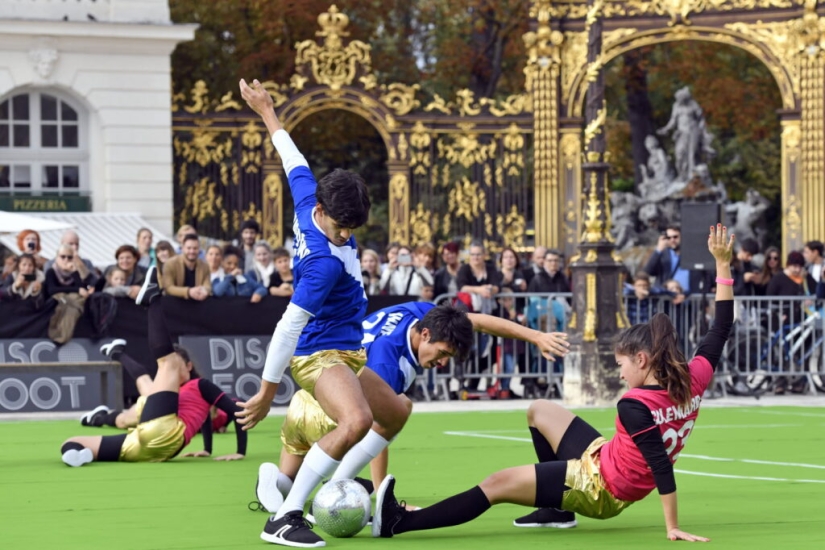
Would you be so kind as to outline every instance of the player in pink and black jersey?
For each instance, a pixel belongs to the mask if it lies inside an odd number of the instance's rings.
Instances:
[[[634,326],[620,334],[615,347],[616,360],[621,376],[631,388],[619,400],[615,436],[609,441],[583,420],[559,405],[546,401],[536,401],[528,412],[528,421],[539,464],[507,469],[494,474],[472,489],[415,512],[407,512],[394,496],[395,479],[389,475],[378,490],[372,536],[391,537],[405,532],[439,528],[465,523],[479,516],[495,504],[509,503],[538,507],[537,511],[514,521],[517,527],[574,527],[576,513],[598,519],[612,518],[656,488],[661,497],[668,538],[672,540],[705,541],[710,540],[679,530],[676,490],[673,465],[694,427],[703,394],[710,382],[733,324],[733,294],[730,264],[734,239],[721,224],[710,228],[708,247],[715,259],[717,272],[716,315],[713,326],[700,344],[693,359],[689,363],[677,347],[677,332],[666,315],[658,314],[647,323]]]
[[[223,411],[231,418],[236,419],[235,413],[242,411],[238,404],[210,381],[199,377],[185,351],[174,346],[167,330],[160,303],[152,299],[159,293],[154,266],[150,270],[137,301],[149,305],[149,348],[158,365],[158,371],[147,394],[140,397],[133,410],[138,420],[137,426],[126,434],[103,436],[81,436],[70,438],[61,447],[62,460],[68,465],[78,467],[93,461],[160,462],[172,459],[186,447],[197,432],[203,430],[204,450],[185,456],[209,456],[211,452],[212,420],[209,413],[212,405]],[[247,434],[236,421],[237,452],[216,458],[216,460],[240,460],[246,453]],[[147,373],[129,372],[138,380]],[[136,362],[131,368],[139,368]]]

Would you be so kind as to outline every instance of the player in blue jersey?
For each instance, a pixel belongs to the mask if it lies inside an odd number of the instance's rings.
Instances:
[[[275,330],[267,353],[260,392],[241,405],[238,415],[245,429],[250,429],[267,416],[284,371],[288,365],[296,382],[318,401],[325,413],[337,423],[336,428],[325,435],[310,449],[285,501],[264,527],[261,538],[272,543],[297,547],[325,547],[325,541],[312,531],[303,516],[305,500],[323,478],[350,479],[385,448],[406,422],[410,412],[398,399],[394,391],[373,371],[364,368],[366,356],[361,343],[363,332],[361,325],[367,303],[353,230],[367,222],[370,206],[366,186],[361,176],[342,170],[335,170],[317,182],[303,157],[276,116],[271,96],[256,79],[251,86],[241,79],[239,91],[249,106],[260,115],[282,160],[295,206],[293,276],[294,294]]]
[[[550,359],[566,355],[568,344],[564,333],[542,333],[492,315],[472,314],[451,306],[435,306],[430,303],[412,302],[386,308],[372,314],[363,321],[364,335],[363,343],[367,353],[367,367],[375,372],[397,392],[399,401],[411,410],[412,404],[403,393],[409,389],[415,380],[417,366],[428,368],[446,365],[451,357],[461,358],[466,355],[472,344],[473,330],[501,337],[520,339],[536,345],[544,356]],[[291,484],[311,446],[336,426],[335,422],[325,415],[318,403],[304,391],[300,391],[292,398],[281,431],[282,448],[279,467],[272,463],[265,463],[260,466],[256,489],[256,495],[262,507],[270,511],[277,509],[290,490]],[[377,486],[386,475],[388,455],[386,449],[371,465],[372,480]]]

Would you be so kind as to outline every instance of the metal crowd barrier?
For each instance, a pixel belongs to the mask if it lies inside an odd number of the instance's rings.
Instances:
[[[763,392],[785,388],[789,391],[814,393],[825,390],[825,340],[823,303],[808,297],[736,297],[735,302],[735,323],[717,370],[713,391],[722,394],[757,395]],[[447,368],[430,370],[417,376],[417,386],[426,399],[449,399],[451,384],[459,398],[506,398],[513,379],[519,379],[526,397],[562,397],[563,363],[545,360],[533,345],[476,333],[470,358],[463,362],[452,361]],[[693,355],[702,337],[712,324],[714,315],[714,295],[692,295],[677,305],[670,296],[652,296],[642,301],[632,296],[623,298],[630,323],[646,322],[656,313],[665,313],[670,317],[678,332],[680,347],[689,358]],[[514,300],[521,324],[543,331],[565,331],[570,315],[571,293],[513,293],[497,295],[475,311],[503,317],[506,301]],[[455,301],[455,293],[436,297],[435,302]]]

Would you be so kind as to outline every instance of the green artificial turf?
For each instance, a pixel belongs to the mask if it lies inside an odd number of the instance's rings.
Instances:
[[[3,445],[0,462],[0,549],[188,549],[269,548],[258,538],[267,514],[249,511],[259,462],[278,460],[280,418],[269,418],[250,434],[249,454],[244,461],[224,463],[206,459],[180,458],[164,464],[93,463],[81,468],[69,468],[60,461],[59,446],[68,436],[112,433],[116,431],[81,427],[77,421],[0,422],[0,435]],[[712,545],[722,548],[823,548],[822,524],[825,483],[825,412],[818,408],[705,408],[676,467],[681,528],[713,539]],[[466,413],[415,414],[391,450],[390,471],[398,478],[396,494],[411,504],[424,506],[469,488],[497,469],[535,461],[523,412],[480,412]],[[531,510],[510,505],[496,506],[473,523],[443,530],[407,534],[391,539],[372,540],[367,529],[353,539],[326,539],[330,548],[466,549],[539,548],[659,548],[667,544],[659,499],[655,492],[613,520],[601,521],[579,518],[579,528],[567,530],[514,528],[511,520]],[[588,410],[581,415],[608,436],[613,435],[614,411]],[[234,452],[235,437],[232,433],[215,436],[215,455]],[[188,450],[201,449],[198,436]],[[708,477],[695,474],[719,474],[732,477]]]

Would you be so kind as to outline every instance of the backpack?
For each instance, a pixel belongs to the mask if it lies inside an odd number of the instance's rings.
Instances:
[[[117,312],[117,301],[110,293],[100,293],[95,293],[88,297],[86,304],[87,309],[93,329],[95,338],[102,338],[108,335],[109,330],[114,322]]]

